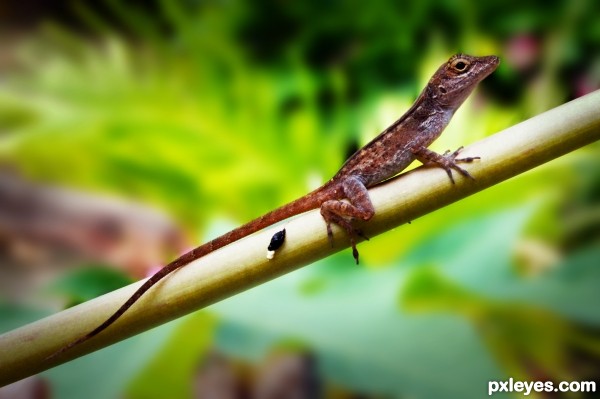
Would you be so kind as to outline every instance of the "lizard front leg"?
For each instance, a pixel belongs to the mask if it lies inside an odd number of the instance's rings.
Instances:
[[[425,147],[421,146],[420,147],[411,149],[414,156],[425,165],[434,165],[442,168],[445,170],[453,185],[455,182],[452,173],[452,168],[464,176],[473,179],[470,173],[456,164],[459,162],[469,163],[481,157],[471,157],[456,159],[458,155],[463,148],[462,146],[452,153],[448,150],[443,154],[439,154]]]
[[[352,220],[356,218],[367,221],[373,217],[375,210],[369,197],[367,189],[360,179],[354,176],[350,176],[341,182],[342,188],[345,196],[350,203],[338,200],[329,200],[324,202],[321,206],[320,211],[327,225],[327,233],[331,243],[333,239],[333,234],[331,228],[331,223],[335,223],[344,229],[348,234],[352,248],[353,255],[358,265],[359,259],[359,254],[356,248],[356,235],[363,235],[353,227]]]

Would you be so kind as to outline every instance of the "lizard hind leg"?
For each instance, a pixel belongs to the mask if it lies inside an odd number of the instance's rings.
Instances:
[[[353,176],[348,178],[341,182],[345,197],[350,201],[331,200],[325,201],[321,206],[321,213],[327,225],[327,233],[331,244],[333,245],[333,234],[331,228],[332,223],[336,224],[345,230],[349,237],[354,259],[359,263],[359,254],[356,245],[356,235],[367,239],[362,233],[353,226],[352,221],[357,218],[366,221],[372,218],[375,212],[374,208],[370,200],[367,189],[360,179]]]

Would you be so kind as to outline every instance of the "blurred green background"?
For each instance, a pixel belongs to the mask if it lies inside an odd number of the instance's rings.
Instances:
[[[600,87],[600,1],[344,1],[129,1],[68,2],[27,0],[0,5],[0,163],[31,183],[118,198],[167,213],[193,246],[308,192],[332,176],[347,157],[406,111],[437,67],[455,52],[501,56],[501,66],[463,106],[432,149],[441,152],[463,146]],[[478,398],[486,396],[489,380],[600,380],[600,145],[594,144],[360,245],[361,265],[356,267],[348,250],[189,316],[42,374],[40,380],[55,398],[146,398],[239,397],[278,382],[311,398]],[[0,328],[3,332],[107,291],[153,269],[150,261],[141,265],[84,262],[54,273],[17,300],[7,293],[0,295]],[[209,396],[216,385],[237,394]],[[277,381],[278,373],[297,377]],[[46,274],[43,261],[35,269]]]

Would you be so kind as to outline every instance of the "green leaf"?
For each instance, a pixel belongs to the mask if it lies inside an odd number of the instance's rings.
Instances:
[[[51,312],[47,310],[37,309],[26,306],[7,303],[0,301],[0,333],[4,333],[45,317],[49,315]]]
[[[213,338],[217,324],[217,320],[207,312],[197,312],[185,318],[170,336],[167,342],[161,346],[158,352],[145,366],[129,385],[126,396],[131,399],[137,399],[188,398],[192,396],[191,388],[193,379],[204,356],[212,346]]]
[[[491,352],[509,376],[519,380],[530,380],[536,377],[543,377],[547,379],[560,380],[576,378],[572,370],[573,365],[579,361],[577,351],[581,351],[596,358],[600,358],[600,338],[595,334],[548,310],[517,301],[498,301],[470,292],[431,268],[416,269],[408,279],[401,294],[400,303],[404,309],[423,313],[436,312],[459,314],[469,320],[476,328]]]
[[[50,380],[53,396],[63,399],[78,399],[82,398],[95,399],[111,399],[121,397],[127,386],[144,368],[162,347],[181,321],[177,320],[166,324],[101,350],[54,368],[41,374]]]
[[[62,276],[48,288],[50,292],[66,297],[71,306],[81,303],[130,284],[133,281],[123,273],[107,267],[93,266],[80,268]]]

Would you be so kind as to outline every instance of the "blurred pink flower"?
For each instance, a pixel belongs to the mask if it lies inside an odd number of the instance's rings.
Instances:
[[[583,73],[576,77],[574,82],[573,93],[575,97],[580,97],[590,93],[596,90],[600,89],[600,77],[595,75],[591,73]]]
[[[527,34],[522,34],[513,37],[506,43],[505,57],[508,64],[520,71],[525,71],[531,69],[537,62],[540,56],[540,44],[538,39],[531,35]]]

